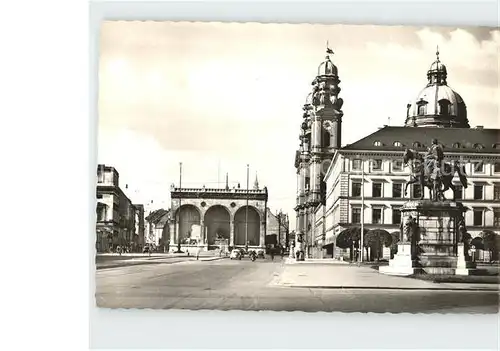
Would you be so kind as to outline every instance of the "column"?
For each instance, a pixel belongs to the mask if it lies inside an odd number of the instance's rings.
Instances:
[[[259,246],[261,247],[265,247],[265,218],[264,216],[264,221],[263,219],[260,223],[260,237]]]
[[[229,245],[234,247],[234,216],[232,215],[230,215],[230,236]]]
[[[203,245],[205,245],[207,244],[206,229],[204,222],[204,216],[202,216],[202,217],[200,220],[200,232],[201,240],[200,240]]]
[[[177,234],[176,223],[172,222],[171,222],[167,225],[169,225],[170,239],[170,246],[175,245],[177,244],[177,240],[176,236]]]

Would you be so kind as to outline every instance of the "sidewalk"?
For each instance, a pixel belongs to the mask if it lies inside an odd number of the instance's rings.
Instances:
[[[313,259],[309,258],[304,261],[298,261],[294,258],[286,257],[285,260],[285,264],[296,264],[300,265],[307,264],[335,264],[344,265],[348,265],[351,263],[348,261],[343,261],[335,259],[330,258],[322,259]]]
[[[272,285],[285,287],[306,288],[343,289],[390,289],[413,290],[463,290],[486,291],[498,291],[499,288],[497,284],[476,284],[454,283],[437,283],[410,278],[386,275],[378,273],[377,271],[365,266],[356,266],[340,264],[336,265],[332,264],[286,264],[280,276],[271,283]]]

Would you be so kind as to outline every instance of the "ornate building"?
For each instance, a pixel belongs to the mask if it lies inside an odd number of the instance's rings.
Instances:
[[[171,194],[171,217],[169,233],[170,250],[180,242],[182,248],[201,246],[208,250],[217,247],[218,240],[225,239],[231,247],[264,248],[266,231],[266,212],[268,197],[267,187],[260,188],[256,179],[253,189],[242,189],[234,187],[230,189],[226,180],[226,188],[180,188],[172,185]]]
[[[496,232],[497,243],[500,230],[500,129],[470,128],[464,101],[460,95],[447,86],[447,70],[438,57],[427,72],[428,84],[407,107],[405,126],[397,127],[385,127],[351,144],[337,149],[324,179],[327,185],[328,195],[324,204],[316,207],[316,214],[314,244],[319,250],[319,257],[348,256],[348,250],[337,247],[338,239],[346,229],[363,223],[366,230],[381,229],[390,233],[399,230],[401,218],[399,209],[408,199],[421,196],[419,184],[409,186],[405,195],[406,185],[410,178],[410,169],[402,164],[403,154],[406,149],[412,149],[424,155],[434,138],[444,146],[445,162],[458,161],[464,166],[468,179],[467,187],[463,188],[457,173],[453,178],[457,201],[462,202],[467,209],[465,219],[468,233],[478,242]],[[453,192],[449,190],[444,194],[448,200],[453,198]],[[426,188],[424,196],[428,197],[429,193]]]
[[[304,106],[303,120],[301,124],[299,150],[296,151],[295,163],[297,178],[296,225],[296,240],[304,240],[308,256],[312,255],[313,243],[313,225],[315,221],[315,210],[318,205],[325,202],[326,194],[326,188],[323,176],[330,160],[337,149],[341,147],[341,125],[343,113],[341,109],[344,101],[338,97],[340,92],[338,70],[329,57],[333,52],[327,47],[327,55],[324,61],[319,65],[316,76],[312,83],[312,92],[308,95]]]

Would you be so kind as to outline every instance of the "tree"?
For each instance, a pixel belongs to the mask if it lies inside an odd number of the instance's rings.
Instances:
[[[492,260],[496,260],[498,259],[499,237],[496,233],[490,230],[485,230],[481,233],[482,239],[482,241],[484,249],[485,250],[489,251],[490,255],[490,261]]]
[[[361,238],[361,228],[358,226],[354,226],[348,228],[344,230],[337,236],[336,241],[336,246],[345,249],[350,248],[350,257],[353,261],[353,248],[359,248],[359,242]],[[365,228],[363,231],[365,235],[369,231]]]
[[[378,261],[380,258],[380,254],[383,246],[387,247],[391,246],[393,239],[390,233],[385,230],[381,229],[372,229],[374,230],[369,230],[364,238],[363,247],[369,247],[372,249],[372,253],[375,252]]]

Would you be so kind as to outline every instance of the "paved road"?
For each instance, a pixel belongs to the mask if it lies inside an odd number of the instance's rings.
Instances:
[[[98,270],[96,274],[96,299],[98,307],[121,308],[192,309],[247,310],[308,311],[371,312],[446,313],[469,312],[480,313],[498,313],[499,292],[403,290],[329,289],[294,288],[274,286],[272,283],[278,279],[285,268],[281,260],[235,261],[226,259],[217,261],[188,261],[177,263],[160,263]]]

